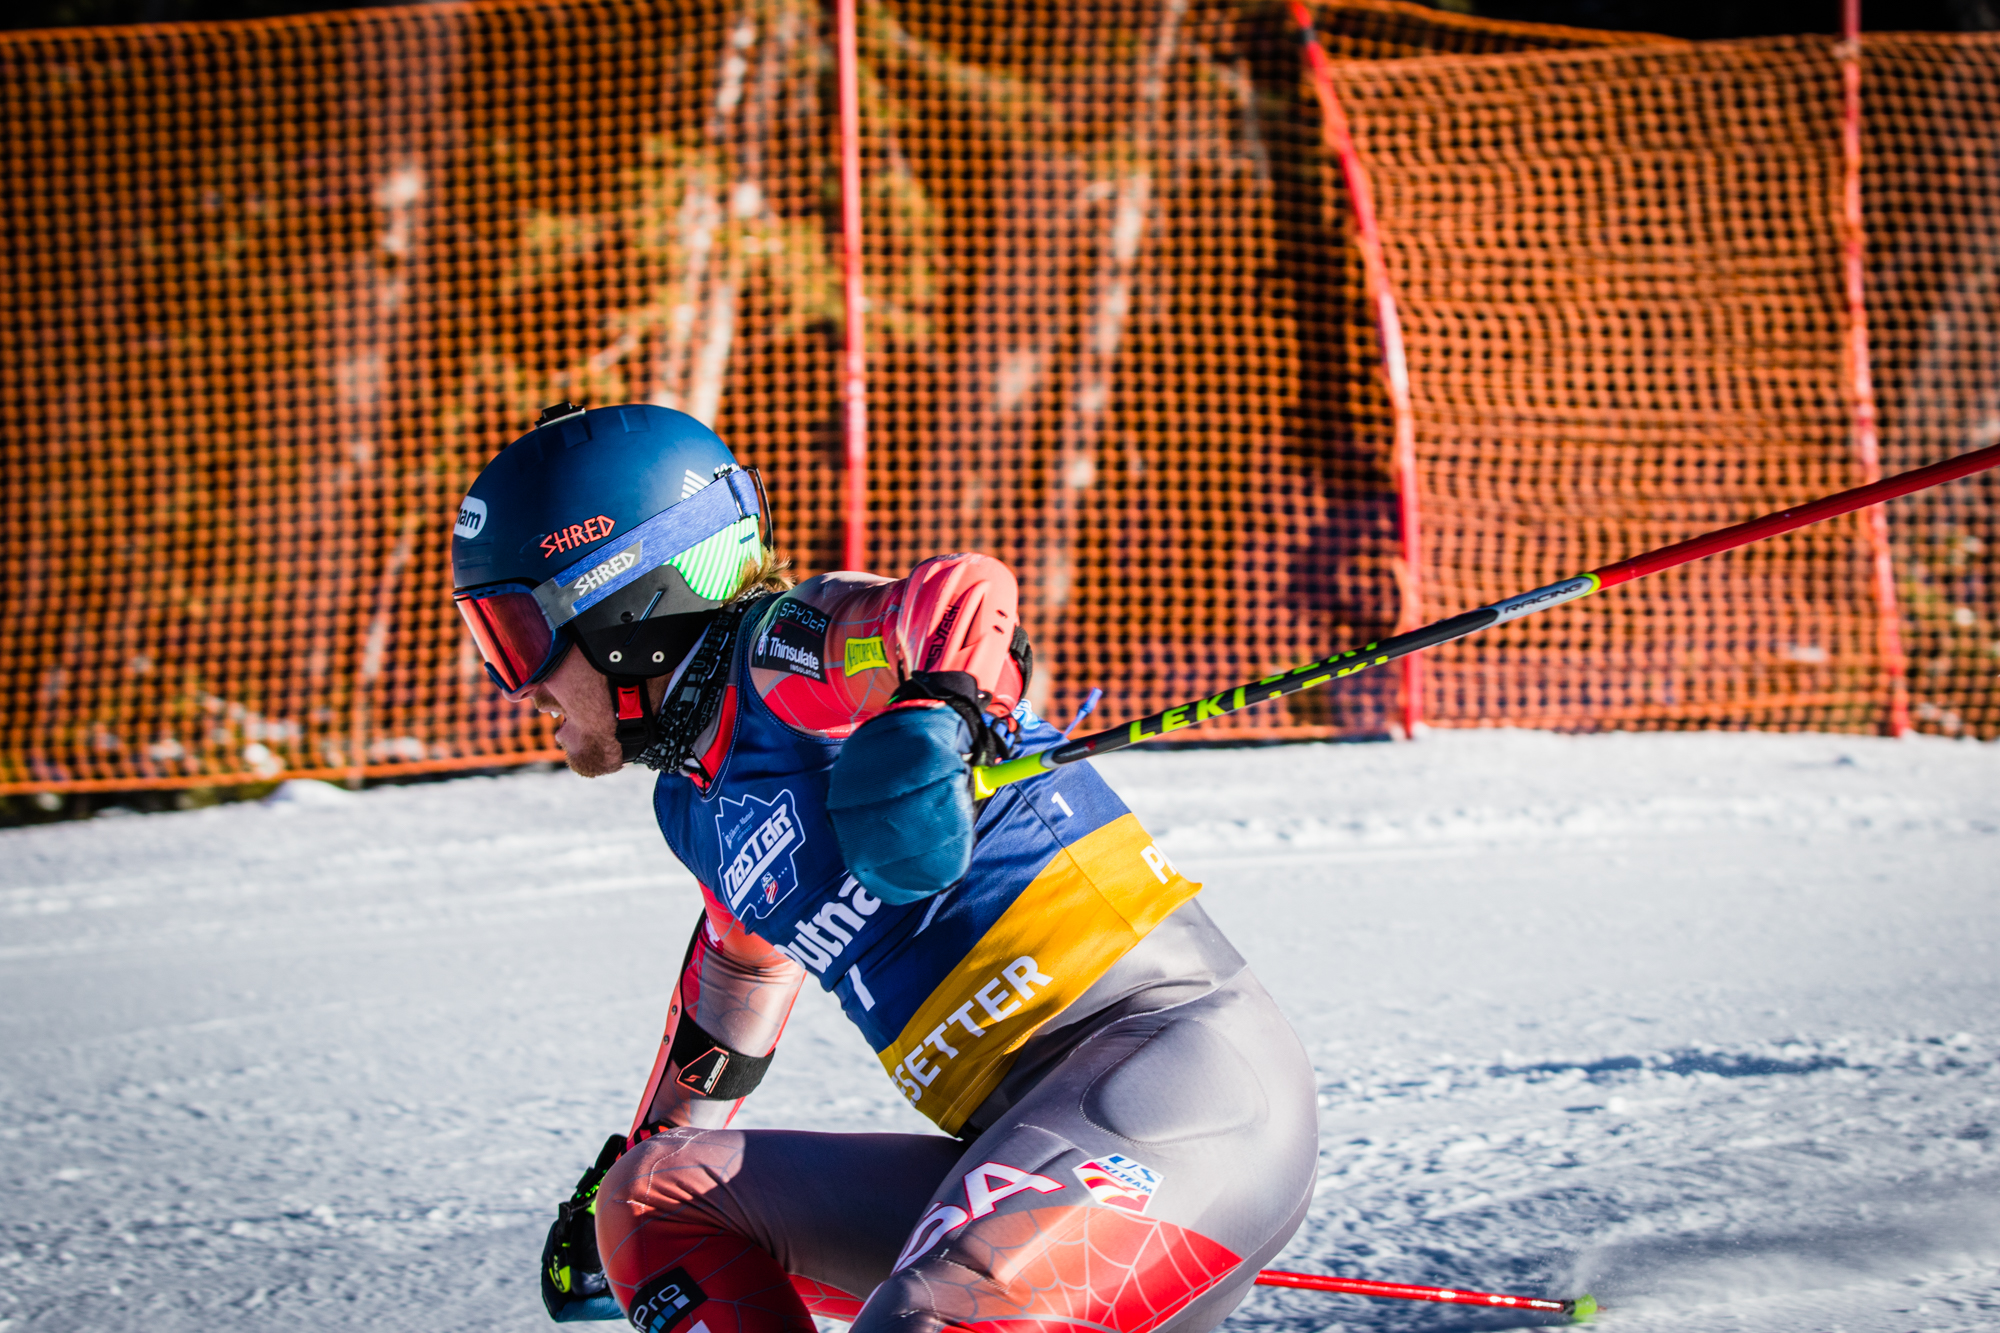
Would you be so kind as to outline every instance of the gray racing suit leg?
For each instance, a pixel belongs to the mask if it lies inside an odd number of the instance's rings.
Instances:
[[[1318,1156],[1312,1070],[1286,1019],[1194,902],[1176,912],[1020,1053],[1014,1069],[976,1113],[966,1136],[675,1129],[638,1144],[615,1165],[599,1193],[598,1237],[607,1272],[626,1306],[658,1279],[685,1269],[711,1302],[708,1323],[739,1333],[788,1333],[805,1325],[795,1297],[766,1289],[785,1272],[866,1300],[855,1333],[1030,1320],[1078,1321],[1128,1333],[1202,1333],[1220,1323],[1303,1220]],[[776,1262],[770,1273],[736,1292],[743,1265]],[[667,1333],[698,1318],[693,1308],[655,1331]],[[735,1258],[747,1245],[768,1258]]]
[[[597,1228],[600,1253],[616,1289],[637,1290],[653,1275],[681,1265],[705,1242],[732,1237],[757,1246],[784,1270],[863,1299],[882,1278],[926,1202],[963,1153],[962,1143],[936,1135],[678,1128],[664,1131],[630,1149],[615,1165],[598,1192]]]
[[[1206,995],[1166,1009],[1120,1017],[1079,1043],[973,1143],[931,1199],[891,1277],[874,1291],[854,1325],[854,1333],[934,1333],[947,1324],[987,1327],[1024,1320],[1073,1322],[1132,1333],[1202,1333],[1218,1324],[1246,1293],[1258,1270],[1300,1226],[1311,1198],[1317,1163],[1317,1107],[1311,1066],[1286,1020],[1260,984],[1245,970]]]

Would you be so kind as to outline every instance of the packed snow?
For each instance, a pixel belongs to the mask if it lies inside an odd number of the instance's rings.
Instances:
[[[1938,1330],[2000,1327],[2000,745],[1837,736],[1459,732],[1402,745],[1318,745],[1117,755],[1102,764],[1293,1018],[1317,1065],[1323,1114],[1318,1203],[1281,1265],[1378,1279],[1561,1296],[1595,1292],[1616,1330]],[[552,1211],[608,1132],[625,1127],[652,1056],[697,897],[652,826],[646,773],[595,781],[542,772],[353,793],[295,782],[265,803],[8,831],[0,845],[0,1329],[536,1330],[548,1327],[535,1292],[536,1257]],[[742,1124],[925,1131],[827,996],[811,992]],[[1231,1318],[1229,1329],[1465,1331],[1522,1326],[1520,1315],[1262,1289]]]

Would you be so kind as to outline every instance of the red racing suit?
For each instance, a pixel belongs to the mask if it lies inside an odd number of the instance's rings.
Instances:
[[[982,809],[972,871],[959,886],[913,905],[883,904],[825,858],[824,776],[841,739],[882,710],[910,672],[960,671],[974,677],[990,715],[1043,745],[1055,734],[1020,703],[1030,671],[1011,572],[987,556],[953,554],[923,562],[903,581],[842,572],[813,579],[743,619],[731,689],[682,775],[663,774],[656,800],[664,832],[701,883],[705,911],[680,972],[664,1037],[625,1152],[597,1195],[597,1242],[613,1292],[634,1323],[650,1333],[812,1333],[809,1311],[855,1320],[855,1333],[934,1333],[947,1324],[1005,1333],[1069,1326],[1126,1333],[1200,1333],[1220,1321],[1305,1215],[1317,1157],[1313,1078],[1296,1037],[1161,851],[1086,763],[1006,788]],[[809,974],[836,995],[907,1098],[953,1137],[730,1130],[747,1064],[761,1071]]]

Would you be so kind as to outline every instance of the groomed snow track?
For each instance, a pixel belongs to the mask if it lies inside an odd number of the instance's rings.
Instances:
[[[2000,1327],[2000,745],[1723,733],[1581,737],[1461,731],[1419,743],[1124,754],[1103,764],[1293,1016],[1319,1067],[1324,1115],[1319,1202],[1281,1265],[1389,1280],[1601,1298],[1618,1330],[1944,1330]],[[553,1204],[610,1129],[623,1126],[647,1068],[696,897],[650,825],[647,778],[528,774],[350,794],[297,784],[268,804],[0,832],[0,1329],[536,1330],[548,1327],[534,1292],[534,1263]],[[807,996],[747,1124],[923,1130],[830,1002]],[[1481,1331],[1511,1326],[1505,1315],[1262,1289],[1230,1321],[1234,1329]]]

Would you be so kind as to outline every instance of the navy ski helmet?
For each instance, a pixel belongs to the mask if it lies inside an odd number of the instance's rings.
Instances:
[[[585,409],[565,402],[545,410],[533,429],[502,450],[483,469],[459,507],[452,547],[455,603],[473,635],[496,686],[516,696],[553,671],[573,642],[614,685],[660,675],[676,667],[716,611],[735,594],[747,563],[763,555],[760,486],[713,431],[685,413],[645,404]]]

